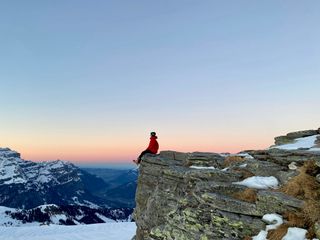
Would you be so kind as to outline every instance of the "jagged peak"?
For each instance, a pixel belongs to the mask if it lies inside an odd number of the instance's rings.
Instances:
[[[68,167],[76,167],[75,165],[70,162],[63,160],[58,160],[60,159],[52,161],[46,161],[38,163],[41,164],[45,166],[47,166],[53,169]]]
[[[14,160],[11,158],[15,158],[16,161],[19,162],[35,164],[43,166],[47,166],[51,168],[60,168],[68,166],[69,167],[76,167],[75,165],[70,162],[63,160],[58,159],[53,161],[47,161],[35,162],[27,160],[21,159],[21,155],[19,152],[9,149],[11,148],[6,147],[4,148],[0,148],[0,161],[3,160]]]
[[[12,150],[9,148],[0,148],[0,157],[7,158],[20,158],[20,153],[17,152]]]
[[[71,163],[66,161],[59,160],[53,161],[37,162],[27,161],[20,158],[20,153],[14,151],[9,148],[0,148],[0,185],[21,184],[26,184],[27,188],[33,188],[35,185],[38,189],[42,189],[44,184],[51,182],[55,184],[61,184],[66,183],[70,181],[69,175],[72,174],[73,176],[73,181],[79,181],[78,168]]]

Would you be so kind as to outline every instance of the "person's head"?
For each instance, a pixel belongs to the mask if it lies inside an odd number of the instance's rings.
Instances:
[[[156,132],[151,132],[150,135],[152,136],[156,136]]]

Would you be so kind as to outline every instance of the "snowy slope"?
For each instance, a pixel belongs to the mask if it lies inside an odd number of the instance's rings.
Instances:
[[[55,225],[47,226],[16,227],[0,227],[0,239],[11,240],[90,240],[131,240],[134,235],[135,235],[136,227],[135,223],[114,223],[94,224],[88,225],[66,226]]]
[[[0,206],[0,226],[9,226],[13,227],[24,226],[30,226],[49,225],[53,224],[60,225],[74,225],[89,224],[113,222],[130,222],[131,220],[132,209],[124,209],[126,208],[119,209],[97,208],[91,208],[87,206],[69,205],[59,206],[51,204],[49,205],[42,205],[35,208],[26,210],[24,209],[17,209]]]

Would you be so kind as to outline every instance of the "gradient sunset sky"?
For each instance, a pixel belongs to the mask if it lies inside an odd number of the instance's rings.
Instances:
[[[161,150],[227,152],[235,152],[246,149],[261,149],[272,145],[274,137],[291,131],[320,128],[320,0],[301,1],[295,0],[278,1],[228,0],[138,1],[69,0],[59,1],[32,0],[28,1],[0,1],[0,102],[0,147],[9,147],[21,153],[23,158],[36,161],[62,159],[79,163],[130,162],[148,145],[150,131],[157,131]]]

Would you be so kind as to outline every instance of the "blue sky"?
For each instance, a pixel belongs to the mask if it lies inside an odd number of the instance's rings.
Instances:
[[[2,118],[0,119],[1,145],[19,150],[28,158],[38,160],[60,158],[81,161],[127,160],[146,147],[149,131],[158,131],[161,149],[188,151],[236,151],[246,148],[260,148],[270,145],[274,136],[294,130],[319,127],[319,118],[320,56],[319,1],[94,1],[38,1],[4,1],[0,2],[0,69]]]

